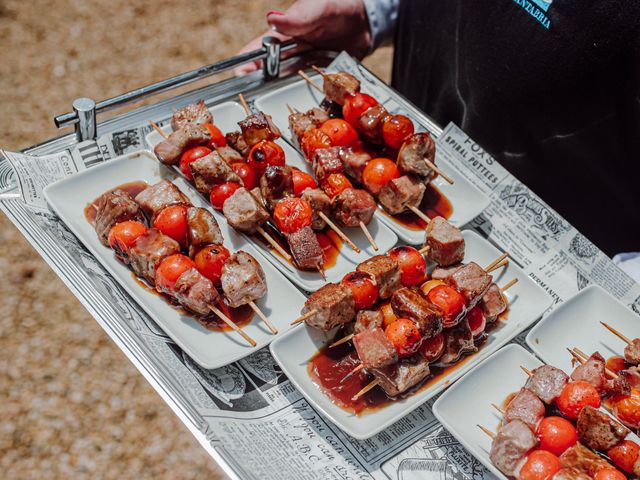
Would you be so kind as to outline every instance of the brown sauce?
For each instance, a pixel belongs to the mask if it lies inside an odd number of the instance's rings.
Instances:
[[[441,193],[437,187],[430,183],[428,184],[419,209],[424,213],[431,218],[436,216],[440,216],[446,219],[450,218],[453,213],[453,205],[445,195]],[[427,223],[410,210],[397,215],[391,215],[383,211],[383,213],[397,223],[411,230],[421,231],[426,228]]]
[[[122,184],[106,192],[104,194],[117,190],[122,190],[128,193],[135,198],[136,195],[145,189],[149,186],[146,182],[142,181],[135,181]],[[100,195],[85,207],[84,211],[85,217],[90,224],[94,225],[97,210],[96,208],[97,202],[102,195]]]

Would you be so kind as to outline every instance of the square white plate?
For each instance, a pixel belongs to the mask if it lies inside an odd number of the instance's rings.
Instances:
[[[453,206],[453,212],[449,220],[454,225],[461,227],[480,214],[490,204],[490,199],[467,180],[450,164],[443,157],[437,153],[437,163],[454,181],[453,186],[440,177],[436,178],[433,183],[450,202]],[[255,101],[255,106],[272,116],[275,123],[281,130],[285,138],[294,145],[288,122],[289,113],[287,108],[287,104],[300,111],[305,111],[319,104],[323,97],[319,92],[309,86],[306,81],[302,80],[259,97]],[[424,230],[416,230],[408,228],[379,208],[376,215],[404,241],[413,245],[421,244],[424,240]],[[314,79],[321,84],[323,80],[318,76]],[[416,130],[426,130],[416,124]]]
[[[566,348],[578,348],[588,355],[598,351],[606,358],[615,355],[623,355],[625,343],[599,323],[603,321],[629,337],[634,338],[640,336],[640,317],[599,286],[591,285],[584,289],[568,300],[558,306],[531,330],[526,338],[527,345],[544,361],[566,371],[573,369],[572,358]]]
[[[358,254],[347,245],[343,244],[335,264],[325,270],[328,282],[339,282],[345,274],[355,269],[355,265],[372,256],[377,254],[363,233],[359,228],[344,228],[344,232],[362,251]],[[319,273],[299,270],[267,246],[261,241],[246,236],[264,256],[293,282],[305,290],[313,292],[326,283]],[[238,102],[226,102],[210,108],[216,124],[224,133],[239,129],[237,122],[243,120],[246,116],[244,109]],[[385,252],[394,246],[398,240],[396,234],[384,223],[374,217],[368,228],[379,248],[379,252]],[[284,149],[287,164],[310,173],[309,166],[299,153],[286,142],[278,139],[277,143]],[[158,132],[152,131],[146,137],[147,142],[152,148],[163,139]],[[165,125],[162,130],[170,134],[171,130],[170,125]],[[226,224],[226,220],[220,214],[219,221]]]
[[[256,316],[244,329],[257,343],[257,348],[252,348],[235,332],[219,332],[207,330],[193,318],[182,314],[160,296],[141,287],[130,269],[115,258],[112,250],[100,244],[94,229],[85,218],[84,207],[105,192],[124,183],[141,180],[153,184],[166,178],[174,182],[195,206],[202,207],[207,206],[199,194],[182,177],[177,177],[175,172],[160,164],[151,152],[139,151],[113,160],[68,177],[50,185],[43,192],[50,206],[68,227],[132,297],[191,358],[206,369],[224,366],[252,353],[271,342],[275,337]],[[269,292],[256,303],[281,333],[286,331],[305,301],[305,297],[292,285],[268,262],[262,261]],[[254,248],[225,224],[218,219],[227,248],[232,252],[242,249],[261,259]]]
[[[346,411],[333,403],[329,397],[324,394],[308,375],[307,366],[308,361],[332,336],[304,324],[290,331],[271,344],[271,351],[286,375],[309,401],[340,428],[353,437],[359,439],[369,438],[398,420],[441,391],[492,353],[505,344],[540,317],[551,304],[551,299],[544,290],[540,287],[512,262],[502,271],[496,271],[494,279],[498,285],[503,285],[515,277],[520,281],[505,293],[509,300],[510,306],[507,318],[492,330],[487,340],[479,352],[441,378],[431,386],[401,400],[395,401],[381,409],[359,416]],[[475,232],[468,230],[463,232],[466,244],[465,261],[474,260],[482,266],[487,265],[502,253]]]

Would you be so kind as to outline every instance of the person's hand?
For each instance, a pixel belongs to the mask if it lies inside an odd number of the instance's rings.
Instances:
[[[269,31],[248,43],[239,53],[245,53],[262,47],[262,37],[267,36],[273,36],[283,40],[293,38],[303,45],[311,45],[315,47],[336,50],[345,50],[357,58],[362,58],[369,52],[372,40],[366,11],[362,0],[298,0],[285,12],[270,11],[267,15],[267,23],[272,27]],[[254,62],[238,67],[235,71],[236,75],[242,75],[260,68],[262,62]]]

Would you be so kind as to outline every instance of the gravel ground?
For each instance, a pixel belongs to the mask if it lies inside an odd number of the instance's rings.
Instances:
[[[0,310],[0,468],[3,478],[30,479],[53,478],[96,479],[225,478],[221,471],[159,397],[7,219],[0,214],[0,270],[4,290]],[[0,127],[2,148],[17,150],[57,135],[52,116],[69,110],[71,99],[85,95],[101,99],[231,55],[264,27],[264,15],[269,9],[284,9],[291,1],[229,0],[190,1],[62,0],[39,0],[25,1],[0,0]],[[365,62],[385,79],[389,76],[390,50],[382,50]]]

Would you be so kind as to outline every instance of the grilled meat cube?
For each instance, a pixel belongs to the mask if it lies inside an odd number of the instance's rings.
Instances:
[[[544,365],[537,368],[532,371],[532,376],[528,378],[525,387],[531,391],[547,405],[551,405],[558,397],[569,380],[568,375],[561,370],[550,365]]]
[[[340,157],[344,166],[345,173],[359,183],[362,183],[362,173],[366,165],[372,158],[372,156],[363,150],[356,150],[352,147],[344,147],[340,149]]]
[[[245,233],[252,234],[271,217],[262,203],[253,195],[243,187],[236,190],[223,204],[223,213],[229,224],[234,228]]]
[[[230,165],[237,162],[243,162],[244,160],[243,156],[235,149],[229,146],[224,146],[222,147],[216,147],[215,150],[226,163]]]
[[[324,148],[316,150],[312,161],[312,165],[314,173],[319,182],[323,182],[330,174],[341,173],[344,171],[344,166],[340,156],[340,147],[331,147],[329,148]]]
[[[260,190],[263,198],[269,210],[273,211],[277,203],[281,200],[287,197],[293,196],[293,169],[289,166],[285,165],[281,166],[275,166],[271,165],[266,168],[264,175],[260,179]]]
[[[590,406],[584,406],[580,412],[577,422],[577,429],[579,441],[586,446],[594,450],[607,453],[607,450],[621,442],[630,432],[630,430],[611,418],[609,415]]]
[[[129,252],[130,263],[133,270],[137,275],[145,280],[151,285],[155,285],[155,274],[156,268],[164,258],[174,254],[180,253],[180,246],[176,241],[154,228],[152,228],[136,239]]]
[[[224,161],[222,157],[215,150],[210,153],[190,163],[190,168],[193,175],[195,185],[197,190],[203,194],[208,195],[213,187],[221,183],[228,182],[236,182],[242,185],[242,180],[233,170],[228,163]]]
[[[382,313],[378,310],[362,310],[357,313],[353,331],[354,335],[368,330],[372,330],[376,328],[381,328],[383,324],[383,317]]]
[[[485,294],[493,281],[492,275],[488,274],[474,261],[464,265],[453,273],[447,282],[460,293],[464,296],[468,309],[473,308]]]
[[[340,284],[336,284],[328,283],[312,294],[306,301],[301,313],[303,315],[315,309],[315,314],[305,320],[309,326],[323,330],[328,331],[339,325],[347,324],[353,321],[356,315],[355,304],[351,289]]]
[[[161,181],[142,190],[134,199],[140,206],[148,218],[151,220],[166,207],[177,204],[190,205],[190,201],[180,190],[177,186],[168,180],[161,180]]]
[[[271,117],[263,112],[259,112],[248,116],[245,119],[238,123],[241,129],[245,142],[249,148],[263,140],[273,141],[281,137],[281,133],[278,128],[273,122]]]
[[[300,198],[308,202],[313,211],[312,225],[311,226],[313,230],[321,230],[325,228],[326,222],[320,217],[319,213],[322,212],[325,216],[329,216],[331,213],[332,201],[323,190],[316,188],[317,189],[308,188],[303,191]]]
[[[376,210],[376,203],[373,197],[369,193],[362,189],[346,188],[332,199],[332,211],[336,221],[341,225],[347,227],[358,227],[361,222],[366,225],[371,221]]]
[[[382,130],[382,126],[385,120],[389,117],[389,113],[382,104],[378,104],[371,107],[361,114],[357,121],[358,130],[372,143],[378,145],[383,144]]]
[[[429,376],[430,372],[429,363],[422,355],[413,355],[415,356],[400,361],[379,369],[371,369],[370,371],[380,382],[380,386],[388,396],[393,397],[401,395],[417,385]]]
[[[237,131],[233,131],[226,134],[225,136],[228,146],[239,152],[245,158],[249,152],[249,147],[246,142],[241,132]]]
[[[209,244],[223,244],[224,240],[217,221],[211,212],[203,208],[195,207],[190,207],[187,211],[187,223],[188,227],[187,234],[187,243],[189,247],[189,255],[192,257],[203,247]]]
[[[592,479],[598,471],[612,467],[607,461],[580,443],[579,442],[567,449],[559,458],[563,468],[574,468],[581,472],[586,474]]]
[[[485,294],[481,299],[479,304],[483,311],[487,322],[492,323],[496,321],[499,315],[503,313],[507,308],[508,304],[499,287],[493,282]]]
[[[441,280],[447,283],[455,271],[456,271],[464,265],[459,263],[448,267],[436,267],[431,274],[431,278],[434,280]]]
[[[534,432],[538,424],[545,416],[545,405],[532,391],[526,388],[522,388],[514,398],[509,402],[504,415],[504,421],[507,423],[516,420],[524,421]]]
[[[527,453],[538,445],[538,441],[531,429],[523,422],[519,420],[515,420],[502,426],[493,440],[490,452],[490,457],[491,461],[501,472],[507,476],[514,477],[518,466]]]
[[[213,117],[203,100],[199,100],[199,101],[188,105],[175,111],[172,117],[171,126],[174,131],[192,124],[198,125],[209,124],[213,124]]]
[[[398,263],[387,255],[378,255],[368,259],[357,266],[355,270],[369,273],[374,276],[379,288],[379,297],[382,299],[390,298],[397,289],[401,287],[400,278],[400,272]]]
[[[460,230],[452,225],[444,218],[440,216],[436,216],[430,221],[425,230],[425,246],[429,247],[427,254],[428,258],[434,262],[439,266],[446,267],[460,263],[464,259],[465,245],[464,238]]]
[[[292,233],[285,235],[292,255],[296,265],[301,269],[306,270],[316,270],[322,268],[324,259],[323,260],[324,253],[322,248],[319,243],[317,237],[309,225]]]
[[[436,335],[442,331],[442,313],[419,293],[417,289],[404,287],[395,291],[391,298],[391,305],[394,313],[398,318],[407,317],[416,322],[425,338],[430,338]]]
[[[444,352],[438,361],[438,366],[446,366],[454,364],[466,354],[476,352],[477,348],[474,343],[472,331],[469,326],[467,318],[465,318],[454,327],[443,330],[445,338],[445,343]]]
[[[266,276],[261,266],[255,258],[249,254],[243,251],[238,251],[226,260],[222,268],[221,279],[221,284],[227,303],[232,307],[238,307],[260,299],[267,293]]]
[[[325,73],[323,76],[323,89],[327,100],[334,102],[342,106],[347,98],[360,91],[360,82],[356,77],[349,73],[343,71],[335,73]]]
[[[640,338],[632,339],[632,343],[627,345],[624,350],[624,357],[626,362],[632,365],[640,365]]]
[[[108,236],[111,229],[115,224],[129,220],[133,220],[145,223],[145,219],[138,203],[132,198],[130,194],[119,189],[101,195],[96,202],[96,213],[94,223],[94,227],[100,241],[103,245],[108,246]]]
[[[396,362],[397,360],[397,353],[395,347],[386,336],[384,332],[381,328],[377,328],[370,330],[365,330],[357,334],[353,338],[353,343],[363,367],[367,369],[381,368]]]
[[[414,176],[403,175],[388,182],[381,190],[378,196],[378,200],[383,208],[391,215],[395,215],[403,212],[410,206],[419,208],[423,198],[426,188],[420,179]]]
[[[429,167],[425,161],[426,159],[435,164],[436,145],[429,133],[416,133],[408,138],[400,148],[397,159],[397,164],[401,173],[406,174],[413,174],[423,178],[426,183],[435,177],[435,172]]]
[[[177,301],[183,306],[194,313],[205,316],[211,313],[209,305],[214,305],[220,300],[220,295],[211,281],[200,273],[196,268],[191,268],[180,275],[174,286],[174,295]]]
[[[343,112],[341,105],[335,102],[330,100],[324,97],[320,104],[320,109],[330,118],[342,118]]]
[[[211,139],[211,134],[204,126],[190,124],[171,133],[168,138],[155,145],[154,152],[162,164],[172,165],[178,163],[180,157],[185,150],[190,147],[196,145],[207,145]]]
[[[588,475],[575,468],[563,468],[557,472],[552,478],[552,480],[591,480],[591,477]]]

